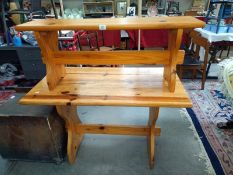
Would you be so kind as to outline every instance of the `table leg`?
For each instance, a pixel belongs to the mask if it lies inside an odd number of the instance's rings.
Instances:
[[[164,79],[167,80],[168,84],[168,87],[170,92],[174,92],[175,91],[176,83],[176,68],[178,57],[179,50],[181,43],[183,31],[183,29],[176,29],[172,30],[169,30],[168,37],[168,50],[170,53],[169,60],[169,64],[164,67]]]
[[[77,107],[75,106],[56,106],[57,111],[58,113],[65,121],[68,134],[67,152],[68,158],[69,163],[72,164],[75,162],[77,151],[81,142],[83,138],[83,134],[77,132],[76,126],[81,123],[77,113]]]
[[[150,132],[148,136],[148,145],[149,159],[149,163],[151,170],[154,166],[155,162],[155,133],[154,135],[155,126],[159,113],[159,108],[157,107],[150,107],[149,110],[149,116],[148,125],[150,128]]]
[[[40,47],[42,55],[43,61],[46,65],[46,76],[49,89],[49,90],[53,90],[62,78],[63,77],[65,76],[65,65],[63,64],[53,64],[50,62],[49,61],[52,57],[53,59],[53,52],[58,51],[58,33],[56,32],[34,32],[36,38]]]
[[[223,46],[221,45],[216,45],[212,44],[209,49],[209,51],[210,55],[211,55],[209,60],[207,69],[206,74],[207,78],[208,76],[208,75],[210,68],[211,64],[215,62],[216,63],[218,63],[218,60],[216,60],[216,56],[218,52],[224,48],[224,44]]]
[[[205,46],[205,50],[204,63],[203,67],[202,80],[201,89],[203,90],[205,86],[205,83],[208,72],[207,74],[207,67],[209,56],[209,46],[208,44],[206,48]]]

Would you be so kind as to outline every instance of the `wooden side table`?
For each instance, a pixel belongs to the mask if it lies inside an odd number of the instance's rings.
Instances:
[[[149,164],[152,169],[155,161],[155,136],[160,136],[160,128],[155,125],[159,112],[159,107],[191,107],[192,104],[180,81],[176,74],[176,65],[183,62],[184,51],[179,50],[183,29],[189,28],[202,27],[204,23],[192,17],[154,17],[152,18],[129,18],[103,19],[67,20],[44,20],[34,21],[17,26],[17,30],[31,30],[35,32],[38,41],[43,55],[43,60],[46,65],[47,73],[46,77],[39,83],[24,97],[19,102],[23,104],[46,105],[55,105],[59,114],[66,122],[68,137],[68,142],[67,149],[69,162],[74,163],[77,151],[85,133],[98,134],[112,134],[148,136]],[[57,34],[59,30],[111,30],[150,29],[163,29],[169,29],[169,41],[168,50],[162,51],[94,51],[71,52],[58,50]],[[85,124],[80,121],[77,114],[77,106],[91,106],[138,106],[150,107],[148,126],[103,125],[99,124]],[[64,64],[86,64],[90,65],[117,64],[162,64],[165,68],[87,68],[66,68]]]
[[[178,77],[182,78],[183,69],[184,70],[192,70],[196,72],[198,70],[202,72],[202,78],[201,89],[204,89],[207,73],[208,56],[209,52],[210,44],[207,39],[202,37],[197,31],[193,30],[191,31],[187,31],[188,34],[190,38],[191,43],[188,44],[191,44],[192,42],[191,48],[192,52],[194,49],[194,45],[196,46],[195,51],[196,52],[192,55],[197,62],[198,62],[197,64],[193,64],[191,63],[185,64],[185,60],[184,63],[184,64],[178,66],[180,70],[180,76]],[[203,47],[205,50],[204,61],[202,62],[199,61],[199,57],[200,47]],[[191,57],[188,57],[186,58],[190,61]]]
[[[205,51],[204,57],[204,61],[201,68],[203,72],[202,75],[202,82],[201,89],[204,89],[206,78],[207,77],[212,63],[216,62],[216,57],[217,53],[223,49],[225,45],[226,46],[230,46],[233,45],[233,41],[229,40],[223,40],[227,38],[225,36],[222,38],[220,37],[224,35],[222,34],[216,34],[214,35],[219,35],[217,41],[209,41],[209,39],[203,36],[202,35],[200,31],[204,31],[202,29],[196,30],[198,29],[190,31],[190,37],[193,43],[196,45],[197,49],[196,53],[199,53],[200,47],[203,47]],[[209,55],[210,53],[210,57],[209,59]],[[223,34],[226,35],[228,34]],[[230,38],[232,37],[227,37]],[[231,35],[230,33],[229,35]]]

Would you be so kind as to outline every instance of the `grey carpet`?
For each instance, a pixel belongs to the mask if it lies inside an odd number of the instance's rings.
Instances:
[[[189,129],[190,123],[183,119],[180,115],[179,109],[162,108],[157,124],[162,128],[161,136],[156,139],[156,164],[154,169],[150,170],[148,165],[147,142],[146,137],[119,136],[99,135],[86,135],[82,144],[79,150],[76,162],[74,165],[69,165],[67,161],[59,165],[48,163],[22,162],[8,162],[0,158],[0,174],[9,175],[93,175],[147,175],[165,175],[169,174],[176,175],[203,175],[208,174],[206,170],[205,162],[198,157],[201,149],[198,141],[195,137],[192,130]],[[83,122],[94,123],[129,124],[147,124],[148,108],[104,107],[80,107],[78,111]]]

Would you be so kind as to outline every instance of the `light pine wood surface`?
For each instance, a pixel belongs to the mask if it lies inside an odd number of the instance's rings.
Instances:
[[[150,132],[147,137],[148,137],[148,145],[149,161],[149,165],[151,169],[154,167],[155,161],[155,136],[156,122],[158,118],[159,114],[159,108],[154,107],[150,107],[149,110],[149,116],[148,125],[150,128]]]
[[[179,17],[163,17],[143,18],[139,17],[131,18],[111,18],[70,20],[61,19],[61,20],[54,19],[40,20],[33,21],[23,24],[17,26],[16,29],[20,31],[25,30],[29,30],[34,31],[42,52],[43,60],[46,65],[47,75],[47,82],[48,86],[51,91],[58,85],[65,73],[64,64],[80,64],[97,65],[99,64],[104,65],[108,64],[112,65],[131,64],[161,64],[165,66],[164,78],[168,83],[170,92],[174,92],[176,85],[176,65],[183,63],[184,52],[179,50],[182,38],[183,29],[190,29],[204,26],[205,23],[193,17],[187,16],[181,16]],[[144,29],[168,29],[168,50],[162,51],[117,51],[75,52],[58,51],[58,41],[57,36],[59,30],[118,30],[122,29],[128,30],[129,29],[139,30]]]
[[[58,20],[56,19],[38,20],[26,23],[16,26],[16,30],[23,31],[48,31],[69,30],[99,30],[101,26],[105,26],[107,30],[120,30],[143,29],[178,29],[195,28],[202,27],[206,24],[202,21],[190,16],[180,16],[178,17],[142,17],[120,18],[109,18],[87,19],[60,19]]]
[[[169,65],[170,63],[170,52],[166,50],[156,50],[152,51],[146,50],[142,50],[144,51],[102,51],[98,52],[90,51],[72,52],[68,51],[62,51],[56,52],[53,54],[53,58],[44,63],[53,64],[89,64],[94,64],[92,63],[103,65],[109,64],[107,65],[117,64],[121,65],[123,64],[127,65],[132,64],[157,65],[155,64]],[[177,52],[177,60],[174,61],[175,64],[181,64],[183,63],[184,55],[185,54],[183,50],[178,49]]]
[[[81,121],[77,113],[77,107],[75,106],[56,106],[57,111],[59,115],[63,118],[66,124],[67,131],[68,135],[67,147],[67,151],[68,159],[69,163],[73,164],[74,163],[76,159],[76,155],[79,147],[82,141],[84,135],[85,134],[76,132],[76,126],[81,124]]]
[[[184,51],[179,50],[182,38],[183,29],[190,29],[199,27],[203,27],[205,23],[192,17],[182,16],[182,17],[124,18],[112,18],[69,20],[56,20],[52,19],[44,20],[38,20],[15,26],[18,31],[34,31],[37,40],[42,52],[43,61],[46,65],[47,72],[46,77],[42,80],[24,97],[20,100],[20,104],[48,105],[55,105],[60,116],[65,120],[68,134],[68,138],[67,149],[68,159],[71,164],[75,162],[77,152],[82,140],[84,134],[114,134],[129,135],[148,136],[149,167],[153,168],[155,163],[155,136],[160,136],[160,128],[155,125],[159,114],[159,107],[191,107],[192,104],[183,86],[176,74],[176,65],[183,62],[184,55]],[[131,29],[137,30],[144,29],[168,29],[168,49],[163,51],[112,51],[72,52],[60,51],[58,48],[58,30],[129,30]],[[95,124],[83,124],[80,120],[77,114],[77,106],[133,106],[138,107],[142,106],[150,108],[148,126],[109,125]],[[91,65],[106,64],[162,64],[164,68],[147,67],[143,68],[106,68],[108,67],[98,68],[91,67],[83,68],[66,68],[65,64],[87,64]]]
[[[66,68],[67,73],[53,91],[50,91],[46,82],[46,77],[38,84],[24,97],[20,101],[21,104],[50,105],[75,105],[79,106],[84,105],[117,106],[148,106],[156,107],[154,106],[167,107],[191,107],[191,102],[178,77],[177,78],[176,89],[174,93],[169,91],[168,84],[163,79],[163,68],[98,68],[90,67],[92,68],[85,67],[87,68]]]

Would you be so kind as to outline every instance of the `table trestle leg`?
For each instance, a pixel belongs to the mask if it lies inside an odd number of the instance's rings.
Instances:
[[[77,151],[81,142],[82,142],[83,136],[83,134],[79,133],[76,132],[76,125],[81,123],[81,122],[77,113],[77,107],[75,106],[56,106],[57,111],[60,116],[65,120],[66,124],[67,131],[68,135],[67,152],[68,158],[69,163],[72,164],[75,162]]]
[[[155,157],[155,136],[160,136],[160,132],[161,132],[160,128],[155,126],[155,124],[157,120],[159,112],[159,108],[157,107],[150,107],[149,114],[149,119],[148,124],[147,126],[127,125],[113,125],[91,124],[85,124],[81,123],[77,113],[77,107],[75,106],[56,106],[58,113],[65,121],[68,134],[68,138],[67,151],[69,163],[72,164],[75,162],[77,151],[81,142],[83,138],[84,134],[99,134],[124,135],[128,135],[147,136],[148,138],[149,163],[151,169],[152,168],[154,167]]]
[[[159,113],[159,108],[157,107],[150,107],[149,110],[149,114],[148,127],[150,127],[150,131],[148,137],[148,145],[149,161],[149,165],[151,169],[154,167],[155,161],[155,131],[154,133],[156,123]]]
[[[169,30],[168,35],[169,40],[168,41],[168,50],[170,53],[169,60],[169,64],[164,67],[164,78],[168,83],[169,90],[170,92],[174,92],[175,91],[176,81],[176,67],[178,60],[178,55],[182,39],[183,29],[171,29],[173,30]]]
[[[57,32],[35,32],[35,35],[39,45],[41,49],[41,52],[43,61],[46,65],[46,76],[49,89],[49,90],[53,90],[62,78],[63,77],[65,76],[65,65],[63,64],[53,64],[53,63],[49,61],[54,57],[53,53],[59,50],[58,47],[58,36]]]

